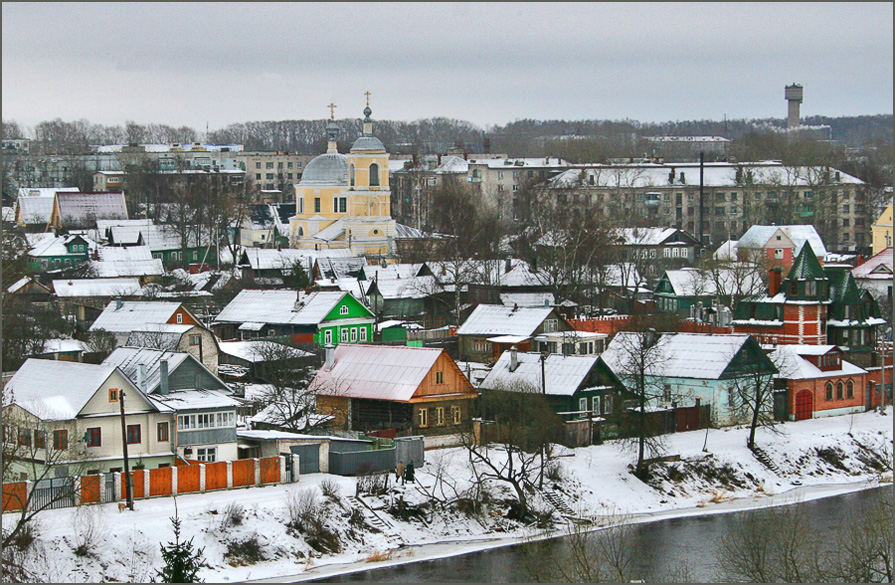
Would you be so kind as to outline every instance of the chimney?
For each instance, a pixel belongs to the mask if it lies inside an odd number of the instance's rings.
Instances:
[[[325,362],[324,366],[327,371],[329,371],[333,368],[334,364],[334,345],[325,345]]]
[[[510,259],[509,257],[505,259],[505,273],[507,273],[511,271],[512,267],[511,257]]]
[[[146,367],[144,363],[139,363],[137,371],[137,386],[140,391],[145,393],[147,392],[146,383]]]
[[[118,298],[116,298],[116,306],[115,310],[119,310],[123,307],[123,303],[122,299]]]
[[[519,365],[518,360],[518,352],[515,345],[509,349],[510,357],[510,364],[509,368],[510,372],[515,372]]]
[[[490,138],[484,138],[483,141],[483,150],[485,154],[489,154],[490,152],[491,142]]]
[[[669,184],[673,184],[675,179],[676,169],[672,167],[669,173],[668,180]]]
[[[160,388],[159,393],[166,396],[169,392],[169,390],[168,362],[167,359],[162,359],[160,365]]]
[[[773,296],[777,294],[780,290],[782,281],[782,267],[774,267],[769,270],[769,288],[768,292],[769,296]]]

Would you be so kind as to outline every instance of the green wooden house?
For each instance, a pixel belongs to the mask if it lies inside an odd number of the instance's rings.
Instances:
[[[31,247],[28,254],[27,270],[32,273],[40,273],[74,267],[89,259],[89,254],[93,244],[80,235],[73,235],[57,236],[50,233],[28,234],[28,242]]]

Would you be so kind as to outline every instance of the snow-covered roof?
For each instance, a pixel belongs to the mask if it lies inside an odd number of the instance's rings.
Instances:
[[[828,254],[820,236],[813,225],[790,225],[770,226],[752,225],[739,240],[737,246],[739,248],[764,248],[779,229],[796,245],[794,256],[799,254],[805,242],[809,242],[813,251],[818,258],[823,258]]]
[[[222,341],[218,343],[220,352],[251,362],[260,362],[265,360],[269,356],[274,356],[280,359],[287,357],[291,358],[306,357],[314,354],[288,346],[270,341],[256,340],[249,341]]]
[[[4,392],[9,392],[14,402],[32,414],[43,420],[73,420],[116,369],[114,365],[103,364],[99,365],[86,363],[29,358],[5,385]]]
[[[193,151],[192,149],[194,145],[190,143],[172,143],[168,144],[164,143],[142,143],[138,145],[146,152],[151,153],[169,153],[169,152],[182,154],[185,152],[199,153],[204,152],[225,152],[223,151],[236,152],[243,151],[244,146],[241,144],[209,144],[203,143],[198,146],[203,150]],[[126,145],[120,144],[112,144],[110,145],[95,145],[96,151],[102,153],[120,153]]]
[[[712,257],[716,260],[729,261],[733,261],[737,259],[737,250],[738,240],[727,240],[717,248]]]
[[[126,376],[136,385],[138,378],[139,364],[144,364],[146,372],[145,388],[151,389],[159,385],[161,380],[161,360],[167,360],[169,372],[173,372],[179,365],[188,359],[195,359],[188,353],[142,347],[117,347],[103,362],[104,365],[111,365],[119,367]]]
[[[339,344],[335,349],[334,364],[331,370],[320,368],[314,381],[315,386],[336,396],[344,397],[409,402],[444,350],[440,348],[370,345]]]
[[[347,293],[340,291],[319,291],[308,293],[292,290],[270,290],[244,289],[221,312],[215,320],[219,322],[241,323],[250,322],[273,324],[318,325]]]
[[[622,245],[633,246],[656,246],[663,245],[665,241],[680,230],[673,228],[646,227],[644,228],[618,228],[615,231],[621,241]],[[675,242],[668,245],[679,245],[681,246],[692,245],[687,242]]]
[[[92,228],[96,226],[96,219],[128,219],[127,209],[124,194],[119,192],[108,192],[76,193],[62,192],[56,194],[56,203],[58,207],[59,217],[63,226],[69,229],[76,228]]]
[[[86,352],[90,352],[89,346],[81,340],[65,338],[57,338],[45,340],[43,350],[34,355],[49,353]]]
[[[171,319],[177,309],[181,307],[181,303],[177,302],[151,301],[120,301],[120,308],[118,301],[112,300],[90,327],[90,331],[101,329],[114,332],[130,332],[149,323],[165,323]]]
[[[518,366],[514,371],[510,371],[513,351],[504,351],[480,386],[484,389],[496,389],[540,392],[542,387],[541,355],[537,353],[528,353],[516,352]],[[544,389],[547,395],[571,396],[584,384],[599,358],[595,355],[574,355],[550,354],[543,363],[544,381]]]
[[[159,276],[165,273],[161,259],[153,258],[150,248],[146,246],[116,247],[110,246],[104,246],[97,249],[99,261],[92,261],[91,266],[98,276],[104,278],[135,276]]]
[[[175,351],[184,333],[196,326],[194,325],[184,324],[152,323],[148,323],[132,330],[125,343],[126,346],[137,347],[150,347],[170,351]]]
[[[852,270],[852,275],[857,279],[880,280],[891,280],[893,277],[893,248],[889,246],[870,258],[865,262]]]
[[[78,192],[81,190],[77,187],[47,187],[43,188],[39,187],[20,187],[18,190],[18,196],[19,200],[27,198],[33,198],[37,197],[48,198],[52,200],[57,192]]]
[[[805,349],[812,346],[798,346],[782,345],[768,355],[775,364],[780,372],[777,377],[788,379],[809,379],[846,376],[866,374],[867,371],[845,360],[841,360],[841,368],[836,370],[822,370],[803,357],[803,355],[823,355],[826,351],[822,353],[810,353]],[[814,346],[820,348],[824,348],[828,351],[835,346]]]
[[[727,368],[733,358],[740,350],[749,338],[749,334],[720,334],[716,335],[689,333],[666,333],[660,335],[654,347],[655,353],[651,353],[646,371],[647,375],[674,378],[719,379]],[[618,377],[624,377],[632,355],[636,354],[644,336],[633,332],[619,332],[601,356]]]
[[[142,295],[142,288],[137,278],[92,278],[87,279],[53,280],[52,285],[57,297],[63,298],[80,297],[120,297],[137,296]]]
[[[449,156],[443,157],[440,165],[433,169],[433,172],[437,174],[447,174],[462,173],[464,174],[468,172],[469,162],[461,157],[453,155]]]
[[[547,292],[512,292],[510,293],[500,293],[499,297],[502,304],[511,307],[515,305],[521,307],[552,307],[555,301],[553,293]]]
[[[49,223],[52,213],[54,201],[54,197],[20,197],[16,203],[23,222],[27,225],[37,224],[41,224],[45,225]]]
[[[730,140],[726,138],[718,136],[654,136],[645,138],[651,142],[685,143],[694,142],[700,143],[713,142],[730,142]]]
[[[28,254],[33,257],[42,257],[63,256],[70,255],[66,245],[74,239],[79,237],[83,239],[87,244],[89,252],[95,250],[95,243],[89,238],[79,235],[65,235],[57,236],[52,233],[37,233],[33,234],[26,234],[26,239],[30,247]]]
[[[142,236],[142,244],[148,247],[151,251],[177,250],[181,248],[181,239],[174,227],[169,225],[116,225],[108,228],[110,235],[110,240],[117,245],[138,245]],[[189,247],[195,247],[209,245],[211,238],[207,230],[203,230],[201,240],[196,235],[196,230],[192,229],[188,233],[187,242]]]
[[[609,188],[639,188],[680,186],[680,172],[684,173],[685,184],[698,185],[700,166],[698,162],[676,163],[643,163],[612,165],[589,165],[585,167],[569,169],[553,178],[550,183],[551,187],[562,188],[581,186],[591,186]],[[752,173],[752,184],[760,185],[771,184],[778,188],[797,187],[808,187],[819,182],[826,171],[826,167],[785,166],[777,160],[749,163],[729,163],[725,162],[705,163],[703,167],[703,184],[707,187],[726,187],[734,189],[744,189],[742,182],[737,182],[737,169],[742,168],[744,173]],[[830,169],[831,172],[839,172],[839,182],[843,184],[865,184],[861,180],[846,173]],[[672,169],[676,172],[673,184],[669,184],[669,175]]]
[[[176,412],[194,410],[199,410],[227,408],[235,408],[241,405],[241,402],[219,391],[211,390],[178,390],[165,395],[156,393],[148,395],[149,400],[157,405],[160,410],[168,410]]]
[[[469,160],[467,164],[473,164],[484,165],[491,169],[507,169],[511,170],[521,168],[564,168],[570,166],[570,162],[554,157],[546,157],[544,158],[503,158],[473,159]]]
[[[531,336],[551,313],[553,309],[549,307],[544,308],[510,307],[498,305],[479,304],[457,331],[457,335],[475,335],[484,336],[507,335]]]
[[[367,282],[367,291],[369,291],[375,281],[376,288],[384,299],[418,299],[425,298],[437,291],[438,287],[435,277],[431,275],[405,278],[385,278],[380,275],[372,282]]]
[[[765,289],[761,274],[756,271],[745,266],[729,268],[723,267],[714,269],[710,272],[704,272],[694,268],[686,268],[675,270],[668,270],[664,273],[673,289],[675,295],[679,296],[752,295],[761,293]]]
[[[330,249],[318,251],[312,250],[280,249],[245,248],[240,256],[240,262],[247,263],[254,270],[265,270],[290,268],[296,261],[300,261],[304,270],[309,273],[315,260],[319,258],[342,258],[355,256],[351,249]]]

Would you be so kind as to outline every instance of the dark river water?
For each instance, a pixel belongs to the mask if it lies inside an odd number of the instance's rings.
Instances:
[[[754,510],[665,520],[641,524],[632,527],[637,550],[646,552],[635,563],[633,574],[645,581],[669,580],[680,574],[681,564],[686,563],[686,580],[694,582],[713,582],[718,574],[713,552],[716,541],[729,530],[736,514],[755,514]],[[524,565],[522,547],[533,545],[521,544],[434,560],[424,561],[324,578],[314,582],[533,582]],[[893,486],[880,488],[820,499],[795,505],[803,507],[815,531],[834,534],[841,524],[865,505],[893,496]],[[561,537],[554,540],[560,549],[563,545]]]

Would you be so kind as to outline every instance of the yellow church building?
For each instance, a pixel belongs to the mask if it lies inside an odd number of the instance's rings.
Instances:
[[[893,246],[893,206],[891,202],[872,226],[873,254],[877,254],[886,248]]]
[[[388,255],[393,253],[394,242],[398,228],[391,216],[391,194],[389,182],[389,154],[381,141],[372,134],[371,110],[368,103],[364,110],[363,133],[353,144],[348,155],[337,152],[338,127],[332,115],[326,129],[328,140],[328,151],[312,159],[305,167],[300,182],[295,185],[296,203],[296,215],[290,219],[291,229],[291,244],[292,248],[309,249],[347,248],[357,255]]]

